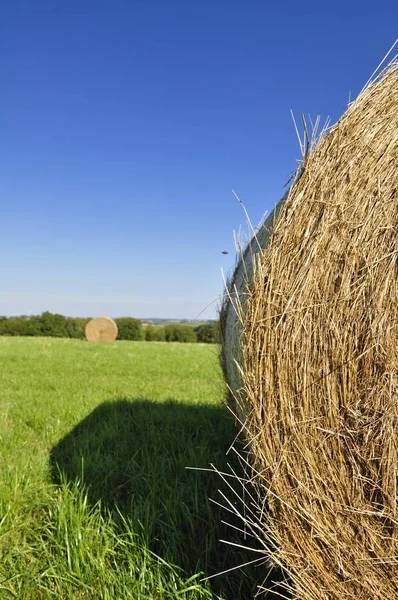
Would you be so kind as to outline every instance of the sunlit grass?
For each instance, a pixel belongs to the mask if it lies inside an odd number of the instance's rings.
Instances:
[[[206,582],[199,581],[203,575],[209,576],[250,560],[252,554],[218,542],[220,538],[242,543],[242,535],[221,522],[228,516],[208,498],[217,498],[222,483],[216,474],[185,468],[189,467],[208,468],[210,462],[222,470],[230,463],[239,468],[234,455],[224,456],[236,434],[234,423],[223,405],[224,389],[216,346],[138,342],[118,342],[107,344],[91,344],[75,340],[0,338],[0,597],[24,599],[47,598],[162,599],[251,598],[267,572],[234,571]]]

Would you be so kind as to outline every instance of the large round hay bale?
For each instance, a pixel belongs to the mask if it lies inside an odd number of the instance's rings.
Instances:
[[[89,341],[115,341],[117,337],[118,331],[116,323],[110,318],[105,316],[100,316],[102,317],[97,317],[89,321],[86,326],[85,331],[86,339]]]
[[[244,416],[244,409],[241,404],[244,399],[244,394],[237,394],[242,382],[240,365],[242,364],[241,339],[243,316],[245,312],[249,289],[253,281],[253,272],[254,262],[253,257],[268,245],[273,226],[288,195],[285,194],[251,240],[244,251],[238,256],[238,261],[232,277],[228,283],[220,313],[220,323],[222,338],[222,347],[221,360],[225,378],[229,388],[228,401],[238,415]]]
[[[382,75],[363,91],[334,127],[329,130],[307,156],[300,178],[292,186],[268,235],[243,256],[229,291],[230,295],[222,312],[224,327],[224,372],[240,409],[250,447],[260,508],[267,506],[269,511],[261,510],[257,526],[274,561],[285,568],[290,577],[294,598],[305,600],[390,600],[398,598],[398,171],[398,65],[395,61]]]

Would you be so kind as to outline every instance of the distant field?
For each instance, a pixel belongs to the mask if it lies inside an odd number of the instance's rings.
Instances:
[[[213,345],[145,342],[119,342],[104,344],[49,338],[3,338],[0,343],[0,598],[26,600],[55,598],[148,599],[249,599],[254,595],[256,579],[259,584],[268,572],[264,566],[243,571],[239,570],[200,584],[198,573],[204,572],[209,576],[257,558],[254,554],[220,542],[219,538],[248,545],[243,535],[220,521],[230,519],[228,513],[210,502],[209,497],[222,502],[218,488],[239,504],[234,495],[214,473],[185,469],[189,467],[208,468],[211,462],[221,470],[227,469],[227,462],[240,469],[234,455],[224,456],[236,433],[235,425],[223,405],[224,386],[218,362],[218,347]]]
[[[156,325],[161,325],[161,326],[177,324],[190,326],[193,327],[199,327],[197,326],[216,322],[213,320],[198,320],[176,319],[141,319],[144,326],[149,324]]]

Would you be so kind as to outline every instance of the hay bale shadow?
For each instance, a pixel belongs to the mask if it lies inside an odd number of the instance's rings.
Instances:
[[[112,511],[117,519],[118,510],[127,517],[152,550],[166,560],[180,567],[189,575],[201,571],[209,576],[247,562],[259,556],[248,551],[220,543],[222,539],[258,548],[256,540],[244,540],[243,535],[222,523],[224,519],[239,527],[243,525],[229,513],[209,501],[209,497],[221,502],[219,488],[234,502],[238,501],[217,474],[205,471],[189,470],[185,467],[207,469],[212,462],[222,472],[230,462],[237,473],[242,472],[239,462],[233,454],[225,456],[231,441],[236,433],[234,422],[223,407],[185,405],[171,401],[160,403],[138,398],[133,401],[117,400],[101,404],[51,450],[51,468],[54,482],[59,483],[61,477],[71,482],[84,480],[90,504],[101,502],[102,509]],[[212,579],[212,589],[227,598],[249,599],[255,595],[258,584],[262,582],[269,569],[263,565],[236,570]]]

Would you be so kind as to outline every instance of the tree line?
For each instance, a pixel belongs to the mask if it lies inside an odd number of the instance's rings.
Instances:
[[[215,321],[201,324],[195,327],[180,324],[156,325],[143,325],[141,320],[130,317],[123,317],[114,319],[118,329],[117,340],[179,342],[186,343],[220,343],[219,324]],[[24,316],[14,317],[0,317],[0,335],[11,336],[38,336],[83,339],[85,338],[85,327],[91,318],[75,318],[49,312],[45,312],[40,315],[28,317]]]

